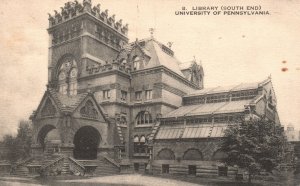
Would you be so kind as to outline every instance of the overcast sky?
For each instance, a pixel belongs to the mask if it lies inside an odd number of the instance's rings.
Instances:
[[[277,100],[280,119],[284,125],[293,124],[299,129],[300,125],[300,13],[300,1],[242,1],[244,2],[230,0],[218,1],[199,1],[159,0],[155,1],[145,0],[93,0],[94,5],[100,2],[102,10],[109,9],[109,15],[116,14],[116,19],[123,19],[123,23],[129,23],[129,38],[131,42],[138,38],[150,37],[149,28],[155,28],[154,38],[164,43],[170,41],[174,43],[172,47],[177,58],[181,61],[190,61],[195,56],[197,60],[201,60],[205,71],[205,87],[211,87],[221,85],[231,85],[243,82],[253,82],[265,80],[271,73]],[[0,63],[2,72],[0,74],[1,93],[0,100],[0,137],[4,134],[15,134],[19,119],[28,119],[33,110],[37,108],[46,88],[47,79],[48,35],[46,31],[48,24],[48,11],[53,14],[53,10],[58,10],[67,1],[63,0],[28,0],[24,1],[16,0],[1,0],[0,11]],[[176,16],[174,12],[184,6],[188,9],[194,6],[231,6],[260,5],[263,10],[269,11],[270,15],[263,16]],[[281,68],[289,68],[284,73]]]

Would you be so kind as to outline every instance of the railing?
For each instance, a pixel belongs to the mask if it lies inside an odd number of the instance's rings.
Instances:
[[[33,157],[30,157],[20,162],[15,165],[16,168],[25,164],[33,159]]]
[[[69,157],[69,163],[70,171],[75,175],[79,175],[83,176],[85,173],[85,168],[83,164],[82,166],[82,164],[71,157]]]
[[[61,169],[63,165],[62,164],[62,160],[64,160],[64,156],[61,156],[41,166],[40,170],[40,174],[41,176],[56,175],[61,174]],[[55,168],[56,166],[56,170]]]
[[[59,157],[50,162],[46,164],[41,166],[41,169],[44,170],[51,166],[51,165],[55,165],[56,164],[60,161],[64,159],[64,157],[62,156]]]
[[[100,155],[111,163],[115,165],[116,167],[120,168],[120,166],[114,159],[110,158],[105,155]]]

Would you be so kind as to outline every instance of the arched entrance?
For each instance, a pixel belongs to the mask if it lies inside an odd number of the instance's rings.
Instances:
[[[95,127],[87,126],[83,126],[85,127],[81,127],[76,133],[74,137],[74,141],[73,142],[75,146],[74,149],[73,154],[75,159],[83,159],[87,160],[96,159],[97,157],[97,149],[101,139],[101,136],[97,129],[93,128]]]
[[[40,129],[40,130],[38,134],[37,140],[38,142],[41,146],[44,152],[46,149],[46,144],[48,137],[47,137],[49,133],[55,129],[57,129],[52,125],[46,125],[44,126]]]

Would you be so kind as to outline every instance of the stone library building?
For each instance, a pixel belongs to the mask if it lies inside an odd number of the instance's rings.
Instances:
[[[33,133],[31,149],[31,157],[18,164],[16,168],[17,174],[33,174],[58,175],[62,174],[87,175],[98,175],[117,174],[134,172],[158,174],[177,174],[201,176],[228,176],[236,174],[236,167],[226,167],[220,160],[227,156],[219,148],[220,141],[224,136],[224,132],[228,126],[233,124],[235,117],[265,116],[280,125],[276,105],[276,99],[270,78],[254,83],[243,83],[232,86],[221,86],[210,88],[203,88],[204,70],[201,64],[195,60],[183,63],[177,59],[170,45],[165,45],[154,38],[152,34],[149,38],[140,39],[130,42],[127,36],[129,30],[128,25],[123,23],[122,19],[118,20],[99,5],[93,6],[90,0],[83,0],[83,2],[67,2],[60,11],[55,11],[54,15],[49,15],[49,26],[48,30],[49,38],[48,79],[47,88],[37,108],[30,117],[33,124]]]

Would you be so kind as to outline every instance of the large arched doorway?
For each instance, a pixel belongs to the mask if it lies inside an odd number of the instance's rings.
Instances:
[[[76,133],[74,137],[74,141],[73,142],[75,146],[74,149],[73,154],[75,159],[83,159],[87,160],[96,159],[97,157],[97,149],[101,139],[101,136],[97,129],[93,128],[95,127],[87,126],[83,126],[85,127],[81,127]]]
[[[50,133],[51,135],[51,131],[54,131],[52,130],[57,129],[52,125],[46,125],[42,127],[39,132],[37,138],[38,143],[40,144],[44,152],[46,149],[46,145],[48,138],[48,134]],[[56,139],[59,140],[61,139]],[[52,141],[52,138],[51,139]]]

